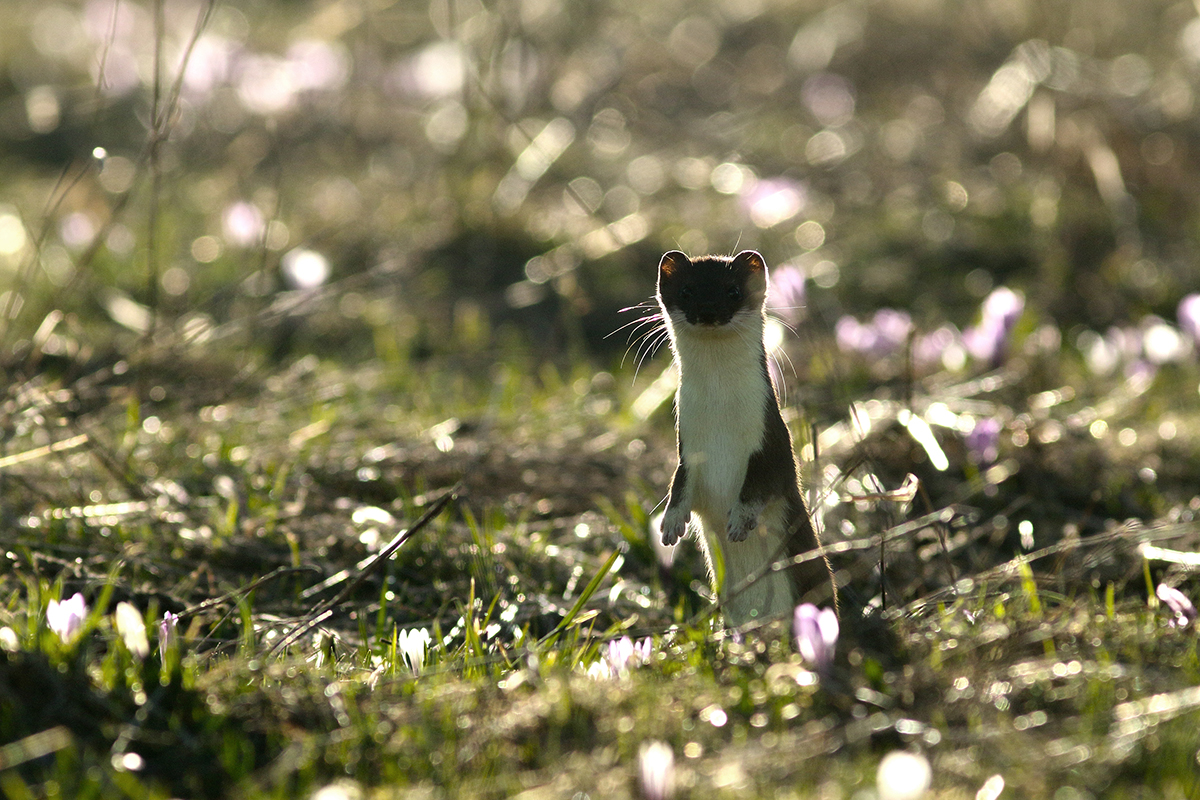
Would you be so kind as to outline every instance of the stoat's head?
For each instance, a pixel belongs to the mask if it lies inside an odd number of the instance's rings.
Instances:
[[[746,250],[733,257],[719,256],[705,256],[692,259],[678,251],[670,251],[663,256],[659,266],[657,298],[667,318],[675,328],[684,323],[710,329],[718,329],[736,322],[762,318],[767,284],[767,269],[763,257],[755,251]]]

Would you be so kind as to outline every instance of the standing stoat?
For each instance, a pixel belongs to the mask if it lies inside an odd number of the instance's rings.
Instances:
[[[786,570],[768,571],[767,566],[820,546],[800,491],[792,444],[767,367],[764,332],[767,269],[761,254],[747,250],[734,257],[708,256],[690,259],[678,250],[666,253],[659,264],[657,295],[680,376],[676,400],[679,464],[673,478],[661,527],[663,544],[672,545],[684,536],[693,513],[699,522],[698,538],[715,584],[713,549],[721,554],[725,578],[717,590],[730,626],[788,615],[808,592],[824,587],[825,598],[833,589],[827,561],[813,559]],[[762,575],[756,582],[737,591],[751,575]]]

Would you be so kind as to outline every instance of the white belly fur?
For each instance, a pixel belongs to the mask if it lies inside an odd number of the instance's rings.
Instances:
[[[730,596],[750,576],[761,572],[766,565],[783,558],[782,535],[784,528],[782,500],[769,504],[757,527],[744,542],[730,543],[726,539],[729,511],[740,495],[749,457],[760,448],[763,439],[765,406],[770,390],[763,373],[759,354],[753,346],[755,332],[761,343],[761,331],[703,331],[683,325],[684,331],[672,330],[681,375],[676,407],[692,510],[702,529],[697,536],[713,573],[713,554],[718,552],[724,567],[724,583],[718,589],[729,625],[739,625],[749,621],[775,618],[791,612],[794,602],[790,582],[784,572],[772,572]]]

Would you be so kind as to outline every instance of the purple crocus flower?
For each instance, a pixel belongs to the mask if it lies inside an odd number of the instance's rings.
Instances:
[[[965,355],[961,334],[953,325],[944,325],[931,332],[918,336],[914,339],[912,355],[914,364],[919,370],[940,369],[961,369],[965,362]]]
[[[617,676],[628,673],[631,669],[649,661],[652,648],[652,641],[649,636],[635,644],[627,635],[610,641],[605,652],[605,660],[612,676]]]
[[[839,633],[839,624],[835,611],[831,609],[821,609],[810,603],[800,604],[795,610],[793,631],[797,649],[804,661],[819,672],[831,666]]]
[[[1193,339],[1194,344],[1200,345],[1200,293],[1194,293],[1186,296],[1180,301],[1177,311],[1177,320],[1182,331]]]
[[[88,611],[84,598],[81,593],[76,592],[69,600],[61,601],[51,600],[47,608],[46,617],[47,625],[64,643],[68,643],[80,632],[86,619]]]
[[[1124,362],[1134,361],[1142,356],[1142,350],[1143,336],[1137,328],[1129,327],[1124,328],[1113,326],[1106,333],[1106,340],[1109,341]]]
[[[795,266],[785,265],[771,271],[769,288],[767,295],[767,306],[769,311],[789,324],[795,324],[803,319],[805,302],[805,276],[802,270]]]
[[[634,657],[638,665],[648,663],[651,657],[653,645],[652,638],[648,636],[634,644]]]
[[[1197,610],[1189,598],[1177,589],[1160,583],[1155,591],[1158,599],[1174,613],[1175,617],[1170,623],[1172,627],[1185,627],[1197,617]]]
[[[991,292],[984,301],[982,308],[984,317],[998,322],[1008,329],[1014,327],[1024,310],[1024,296],[1006,287],[999,287]]]
[[[905,347],[909,336],[913,328],[911,316],[906,312],[894,309],[884,308],[875,312],[871,323],[877,336],[876,345],[877,355],[889,355],[900,351]]]
[[[627,635],[617,639],[611,640],[608,644],[605,657],[612,673],[617,674],[628,670],[628,665],[634,654],[634,648],[632,640]]]
[[[861,323],[854,316],[846,315],[838,319],[835,325],[835,335],[839,350],[846,353],[862,353],[868,351],[874,344],[875,336],[870,327]]]
[[[177,644],[178,635],[177,628],[179,619],[178,615],[168,611],[164,615],[159,624],[158,633],[158,637],[160,652],[165,652],[170,648]]]
[[[963,340],[966,349],[973,357],[994,367],[1002,363],[1007,354],[1011,332],[1024,311],[1024,296],[1006,287],[999,287],[991,292],[982,304],[980,322],[964,331]]]
[[[839,319],[835,326],[835,334],[839,349],[845,352],[854,352],[873,358],[883,358],[899,352],[906,344],[912,328],[911,316],[903,311],[887,308],[877,310],[869,323],[862,323],[853,317],[847,315]]]
[[[977,420],[971,432],[966,435],[965,442],[971,460],[980,464],[990,464],[996,461],[998,454],[999,437],[1002,429],[1000,421],[995,418],[989,417]]]

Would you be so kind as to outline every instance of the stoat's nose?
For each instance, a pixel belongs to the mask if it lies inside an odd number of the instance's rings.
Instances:
[[[729,322],[729,315],[715,305],[697,305],[688,315],[689,322],[693,324],[708,325],[723,325]]]

